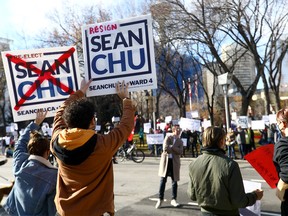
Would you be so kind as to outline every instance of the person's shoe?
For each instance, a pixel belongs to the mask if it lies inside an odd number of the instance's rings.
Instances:
[[[157,209],[159,209],[161,206],[163,202],[163,200],[159,199],[156,204],[155,207]]]
[[[118,161],[114,158],[112,159],[113,163],[114,164],[118,164]]]
[[[174,199],[171,200],[171,205],[175,207],[179,207],[181,205]]]

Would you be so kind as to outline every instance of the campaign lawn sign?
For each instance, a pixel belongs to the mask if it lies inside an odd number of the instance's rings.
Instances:
[[[41,108],[45,111],[48,110],[47,117],[51,117],[55,115],[56,111],[63,101],[72,93],[80,88],[80,74],[78,66],[78,59],[76,49],[75,47],[58,47],[56,48],[50,48],[29,50],[11,51],[2,52],[2,57],[8,88],[14,122],[35,119],[37,110]]]
[[[155,61],[152,28],[152,20],[151,15],[146,15],[122,20],[99,23],[87,25],[82,27],[83,50],[84,56],[85,78],[88,80],[92,79],[93,80],[87,91],[87,97],[94,96],[112,94],[116,94],[115,83],[124,81],[129,84],[129,91],[133,91],[153,89],[157,89],[157,83]]]

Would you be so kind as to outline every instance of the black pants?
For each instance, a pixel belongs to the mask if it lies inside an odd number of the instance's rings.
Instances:
[[[281,216],[288,216],[288,201],[284,200],[286,201],[281,202]]]
[[[170,157],[168,160],[168,165],[166,175],[165,177],[161,177],[160,183],[159,194],[159,199],[162,200],[164,199],[164,195],[166,183],[167,181],[167,177],[170,176],[172,180],[172,199],[177,199],[177,194],[178,186],[177,181],[174,181],[173,170],[173,161]]]

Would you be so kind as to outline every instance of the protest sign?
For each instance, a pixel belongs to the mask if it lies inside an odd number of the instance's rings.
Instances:
[[[261,201],[259,200],[257,200],[255,204],[250,206],[248,206],[245,208],[241,208],[239,209],[240,213],[241,216],[260,216],[261,214]],[[244,180],[243,181],[245,192],[246,193],[250,193],[255,190],[257,189],[261,189],[261,183]]]
[[[143,129],[144,133],[150,133],[151,123],[144,123],[143,125]]]
[[[269,123],[272,124],[276,124],[277,123],[276,118],[276,114],[269,114]]]
[[[264,115],[262,116],[262,120],[263,120],[265,125],[269,125],[270,123],[270,119],[268,115]]]
[[[182,142],[183,142],[183,146],[186,147],[187,145],[187,140],[188,142],[187,138],[181,138]]]
[[[165,119],[165,123],[170,123],[172,120],[172,116],[166,116]]]
[[[150,145],[155,144],[163,144],[164,138],[164,134],[146,134],[147,145],[148,144]]]
[[[251,126],[252,130],[264,130],[265,128],[265,124],[263,120],[252,120],[251,122]]]
[[[182,130],[188,129],[192,131],[200,131],[201,129],[201,121],[196,119],[190,119],[181,117],[179,122],[180,128],[184,129]]]
[[[157,89],[157,83],[153,41],[152,28],[152,22],[151,15],[146,15],[122,20],[87,25],[82,27],[82,34],[84,54],[85,78],[89,80],[93,80],[87,92],[87,96],[93,96],[111,94],[116,94],[115,85],[116,82],[125,80],[126,83],[129,83],[129,91],[134,91],[152,89]]]
[[[263,178],[271,188],[276,188],[279,179],[278,176],[276,169],[273,163],[274,144],[270,144],[259,147],[255,150],[243,157],[255,168],[255,169]]]
[[[78,61],[76,49],[75,47],[61,47],[57,48],[51,48],[30,50],[10,51],[2,52],[2,56],[11,104],[13,117],[15,122],[20,121],[35,119],[37,110],[41,108],[45,111],[48,111],[47,117],[54,116],[57,109],[60,105],[70,94],[79,89],[80,75],[78,67]]]
[[[204,119],[201,124],[204,129],[205,129],[211,126],[211,120]]]
[[[237,126],[241,126],[241,128],[248,128],[248,122],[249,124],[248,120],[249,121],[247,116],[238,116],[237,122]]]

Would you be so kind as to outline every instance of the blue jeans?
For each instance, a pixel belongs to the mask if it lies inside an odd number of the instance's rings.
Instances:
[[[241,155],[241,159],[243,159],[245,154],[244,144],[240,144],[238,145],[239,147],[239,151]]]
[[[174,181],[173,172],[173,163],[172,159],[168,159],[168,163],[167,172],[165,177],[161,177],[160,182],[159,195],[159,199],[162,200],[164,199],[164,195],[166,183],[167,181],[167,177],[170,176],[172,180],[172,199],[177,199],[177,194],[178,186],[177,181]]]
[[[231,158],[236,158],[235,152],[234,145],[230,145],[228,146],[227,144],[228,157]]]

